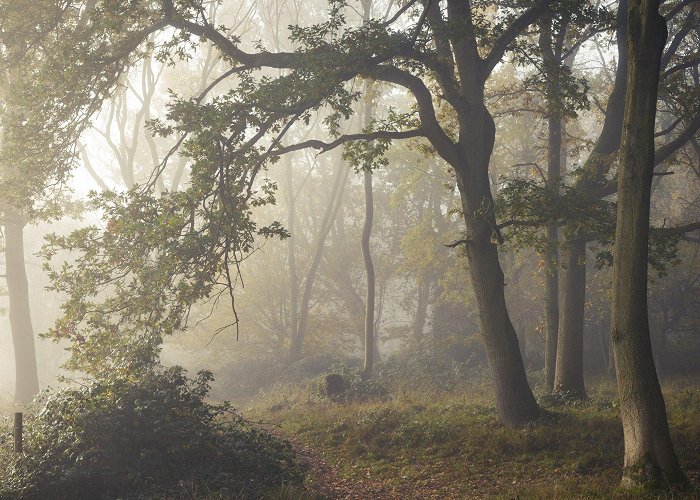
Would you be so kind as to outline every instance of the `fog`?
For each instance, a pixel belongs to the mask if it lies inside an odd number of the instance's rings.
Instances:
[[[225,401],[266,425],[277,425],[269,439],[292,439],[294,452],[335,461],[320,473],[341,491],[319,483],[308,490],[322,498],[453,498],[517,494],[573,497],[609,493],[619,468],[627,478],[635,466],[623,444],[620,416],[628,434],[626,380],[641,380],[658,399],[646,406],[670,408],[655,425],[676,441],[681,466],[654,462],[665,480],[682,467],[697,488],[697,436],[690,425],[700,407],[700,145],[698,111],[697,15],[682,1],[663,6],[669,30],[649,125],[651,158],[628,160],[641,133],[631,134],[630,95],[625,49],[617,37],[637,43],[621,26],[617,3],[553,10],[487,3],[465,7],[460,24],[442,24],[452,2],[223,1],[219,2],[134,2],[68,2],[66,11],[48,2],[45,14],[4,2],[2,162],[3,261],[0,265],[0,400],[2,408],[35,414],[59,387],[115,396],[124,387],[160,387],[168,367],[183,366],[191,378],[203,370],[214,373],[209,392],[173,376],[171,387],[186,404]],[[434,449],[446,471],[480,450],[457,435],[464,424],[497,450],[490,428],[553,425],[551,443],[522,450],[516,434],[503,434],[506,486],[488,473],[484,484],[423,485]],[[620,237],[625,214],[624,173],[627,164],[650,165],[649,208],[648,252]],[[563,444],[568,425],[595,434],[589,441],[616,442],[613,451],[585,449],[575,463],[557,458],[577,479],[562,492],[547,489],[548,479],[559,473],[539,451],[576,455]],[[648,274],[646,287],[628,288],[614,261],[635,254]],[[529,484],[512,458],[547,465]],[[240,493],[243,498],[268,498],[262,485]],[[454,26],[471,33],[472,53]],[[484,472],[491,458],[467,463]],[[357,478],[356,493],[338,477]],[[642,347],[625,348],[628,333]],[[16,316],[10,324],[10,287]],[[44,438],[30,433],[30,448]],[[581,489],[589,473],[594,489]],[[509,40],[508,22],[519,27]]]

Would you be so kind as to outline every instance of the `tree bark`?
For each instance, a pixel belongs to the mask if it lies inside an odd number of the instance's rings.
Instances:
[[[23,240],[23,223],[9,223],[5,227],[6,280],[8,289],[9,301],[9,317],[15,354],[16,378],[15,399],[20,402],[31,402],[39,391],[38,375],[35,349],[34,334],[31,319]]]
[[[561,27],[556,39],[552,31],[552,15],[546,15],[542,17],[539,45],[547,78],[548,132],[547,187],[558,192],[562,171],[562,129],[563,125],[562,96],[558,75],[562,61],[562,50],[567,26]],[[547,247],[544,255],[545,266],[545,387],[547,392],[553,392],[555,374],[559,317],[558,262],[558,227],[555,222],[546,226]]]
[[[583,371],[583,335],[585,304],[585,291],[586,275],[585,254],[586,242],[581,239],[574,239],[569,241],[564,251],[561,286],[562,299],[558,335],[555,376],[554,381],[554,391],[558,393],[566,393],[568,397],[581,398],[586,398]]]
[[[573,186],[581,192],[594,191],[599,188],[604,174],[608,173],[612,164],[611,158],[619,149],[624,109],[624,101],[627,83],[627,56],[626,49],[627,23],[626,0],[620,0],[618,7],[617,22],[618,58],[614,85],[608,100],[602,129],[591,152],[581,170],[581,174]],[[585,268],[586,253],[575,240],[580,237],[575,227],[566,227],[563,232],[562,247],[574,248],[574,252],[578,254],[575,265],[571,265],[572,256],[562,260],[567,269],[562,269],[559,293],[560,310],[558,336],[558,343],[564,338],[569,339],[568,345],[573,346],[584,343],[582,337],[584,328],[586,279]],[[583,381],[583,350],[572,350],[570,355],[559,356],[560,346],[558,345],[555,375],[555,391],[557,390],[556,371],[576,375],[566,376],[567,380],[579,381],[572,384],[567,383],[562,390],[571,391],[573,395],[585,396]],[[577,271],[579,275],[568,275],[569,271]],[[566,365],[573,363],[573,367]]]
[[[290,155],[285,155],[284,160],[285,172],[287,187],[287,228],[290,234],[287,243],[287,256],[289,272],[289,292],[290,296],[289,323],[289,338],[293,340],[297,334],[298,322],[298,297],[299,293],[297,272],[296,265],[295,240],[295,226],[296,222],[294,186],[293,179],[292,164]]]
[[[374,355],[376,347],[374,318],[375,300],[375,290],[376,284],[375,271],[370,248],[370,240],[374,214],[372,173],[370,165],[364,165],[364,175],[365,219],[362,233],[361,246],[366,275],[367,288],[365,306],[364,343],[364,358],[363,375],[368,378],[372,373],[374,362]],[[373,119],[373,84],[366,80],[364,92],[363,129],[368,129]],[[363,23],[368,23],[371,15],[372,0],[362,0],[363,12]]]
[[[427,311],[429,303],[431,287],[429,282],[418,282],[417,287],[417,301],[416,312],[412,326],[414,336],[419,338],[422,336],[427,316]]]
[[[667,35],[665,20],[658,12],[659,0],[629,0],[628,83],[619,166],[617,220],[613,272],[612,336],[620,401],[620,411],[623,427],[625,448],[622,487],[631,487],[680,482],[684,480],[670,437],[664,401],[655,369],[650,337],[647,300],[649,221],[651,185],[654,165],[654,126],[661,55]]]
[[[495,125],[486,107],[471,111],[469,119],[473,133],[460,138],[470,153],[455,171],[465,221],[466,251],[471,282],[475,295],[480,326],[493,379],[497,412],[504,425],[516,426],[535,420],[539,414],[539,408],[528,384],[516,334],[507,310],[504,292],[504,275],[499,261],[497,245],[502,240],[496,226],[488,169],[495,136]]]
[[[559,272],[558,228],[556,224],[549,224],[546,229],[547,247],[545,255],[545,370],[545,385],[547,392],[552,392],[554,385],[558,336],[559,314],[559,290],[558,286]],[[553,113],[548,119],[548,156],[547,183],[550,189],[558,189],[561,172],[561,144],[562,118],[560,113]]]

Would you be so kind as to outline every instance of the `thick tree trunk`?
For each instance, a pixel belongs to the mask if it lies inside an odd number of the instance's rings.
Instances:
[[[35,395],[39,392],[39,388],[33,329],[31,320],[23,241],[23,224],[8,223],[5,227],[6,280],[9,298],[9,316],[15,355],[16,377],[15,400],[22,402],[31,402]]]
[[[526,327],[524,322],[521,322],[520,328],[520,332],[518,336],[519,346],[524,366],[527,367],[528,363],[527,348],[527,332]]]
[[[628,79],[628,90],[625,102],[625,116],[619,166],[617,221],[613,273],[613,298],[612,333],[625,446],[622,486],[627,487],[683,481],[683,476],[671,442],[664,402],[654,365],[650,337],[647,302],[649,218],[651,185],[654,163],[654,124],[661,53],[667,36],[665,21],[658,13],[659,0],[629,0]]]
[[[586,242],[580,238],[569,241],[563,252],[563,264],[561,274],[561,291],[562,297],[559,322],[554,391],[560,393],[566,393],[569,397],[582,398],[586,397],[583,372],[583,334],[585,303],[585,290],[586,276],[585,253]]]
[[[535,420],[539,414],[539,408],[528,384],[516,334],[507,310],[504,292],[504,275],[500,265],[496,243],[501,241],[500,233],[496,229],[495,217],[492,209],[493,203],[488,174],[488,167],[495,134],[495,127],[489,112],[485,108],[474,111],[470,119],[474,133],[467,137],[462,138],[470,155],[464,158],[464,164],[455,170],[465,221],[466,248],[470,277],[476,300],[480,326],[493,379],[497,411],[500,419],[505,425],[520,425]]]

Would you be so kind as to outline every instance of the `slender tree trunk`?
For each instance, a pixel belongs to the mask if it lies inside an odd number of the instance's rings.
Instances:
[[[586,275],[585,254],[586,242],[580,238],[569,241],[564,251],[561,287],[562,299],[558,335],[556,365],[554,384],[554,392],[566,393],[570,397],[586,398],[583,373],[583,334],[585,303],[585,291]]]
[[[290,236],[287,241],[287,256],[289,271],[290,314],[289,319],[289,338],[292,343],[297,333],[298,323],[298,298],[299,292],[297,271],[296,266],[295,241],[295,225],[296,221],[295,208],[295,198],[291,157],[290,155],[284,155],[285,172],[287,187],[287,226]]]
[[[547,78],[547,90],[546,94],[548,117],[547,187],[558,192],[562,171],[562,140],[563,118],[562,114],[563,100],[559,79],[561,69],[563,44],[566,34],[566,25],[560,27],[559,31],[555,37],[552,28],[552,14],[547,12],[540,21],[539,45]],[[557,224],[553,223],[546,226],[547,247],[544,255],[545,263],[545,384],[546,392],[552,392],[554,387],[559,317],[558,264],[559,253],[558,249],[559,237]]]
[[[325,242],[342,201],[342,197],[346,181],[350,170],[348,166],[343,164],[339,168],[332,190],[330,200],[322,221],[319,234],[317,238],[309,270],[306,275],[304,286],[299,309],[298,326],[296,334],[293,338],[291,344],[291,353],[292,359],[297,359],[301,355],[304,338],[306,334],[311,296],[317,272],[322,260]]]
[[[16,377],[15,400],[22,402],[31,402],[39,390],[36,356],[35,352],[34,335],[31,319],[27,277],[26,275],[22,223],[10,223],[5,226],[6,279],[9,298],[9,316],[15,355]]]
[[[367,286],[365,320],[364,365],[363,372],[365,377],[369,377],[373,369],[375,344],[374,337],[374,315],[375,293],[375,272],[370,251],[370,241],[373,219],[372,171],[364,171],[364,178],[365,204],[365,220],[362,235],[362,253],[365,267],[367,282]]]
[[[545,357],[545,384],[547,392],[553,392],[555,375],[559,317],[559,271],[558,228],[556,224],[551,224],[546,227],[547,246],[545,257]],[[561,172],[561,156],[562,142],[561,138],[562,126],[562,120],[561,113],[555,112],[548,118],[548,155],[547,184],[550,189],[558,189]]]
[[[361,248],[366,272],[367,288],[365,307],[364,346],[364,362],[363,373],[365,377],[371,376],[374,363],[374,355],[376,347],[374,323],[375,295],[376,280],[375,271],[370,249],[370,240],[374,214],[373,197],[372,172],[369,165],[365,165],[364,175],[365,219],[362,234]],[[373,119],[373,84],[367,80],[364,91],[363,129],[369,127]],[[372,0],[362,0],[363,12],[363,22],[367,23],[371,17]]]
[[[422,336],[427,316],[427,310],[429,303],[430,294],[431,288],[430,283],[426,282],[422,283],[419,282],[417,286],[417,303],[416,312],[413,323],[413,330],[414,336],[418,337]]]
[[[496,243],[501,241],[500,233],[496,229],[496,223],[493,211],[493,201],[488,173],[488,168],[495,137],[495,125],[486,108],[473,109],[469,121],[474,133],[464,138],[466,149],[471,155],[464,157],[464,164],[455,171],[461,198],[465,224],[466,248],[470,277],[476,300],[480,326],[493,379],[497,411],[500,419],[505,425],[520,425],[535,420],[539,414],[539,408],[528,384],[516,334],[507,310],[504,292],[504,274],[500,265]]]
[[[619,165],[617,219],[613,274],[612,334],[625,445],[622,487],[630,487],[683,481],[683,475],[676,457],[670,437],[664,401],[655,369],[650,338],[647,299],[649,220],[651,186],[654,164],[654,128],[660,61],[667,34],[665,20],[658,12],[659,0],[629,0],[628,77],[628,90],[625,102],[624,123]]]

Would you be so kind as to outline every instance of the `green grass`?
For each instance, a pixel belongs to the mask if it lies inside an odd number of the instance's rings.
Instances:
[[[520,429],[508,429],[499,424],[491,402],[483,396],[483,391],[455,393],[404,392],[384,401],[334,403],[318,398],[310,388],[300,388],[268,394],[249,408],[247,415],[280,426],[282,434],[293,437],[338,468],[342,476],[361,482],[372,481],[414,498],[462,498],[480,496],[506,498],[626,498],[639,496],[620,493],[616,489],[620,477],[623,453],[622,433],[613,386],[606,382],[590,389],[591,399],[575,406],[550,405],[539,422]],[[672,433],[680,460],[697,492],[700,463],[700,388],[686,385],[665,387]]]

